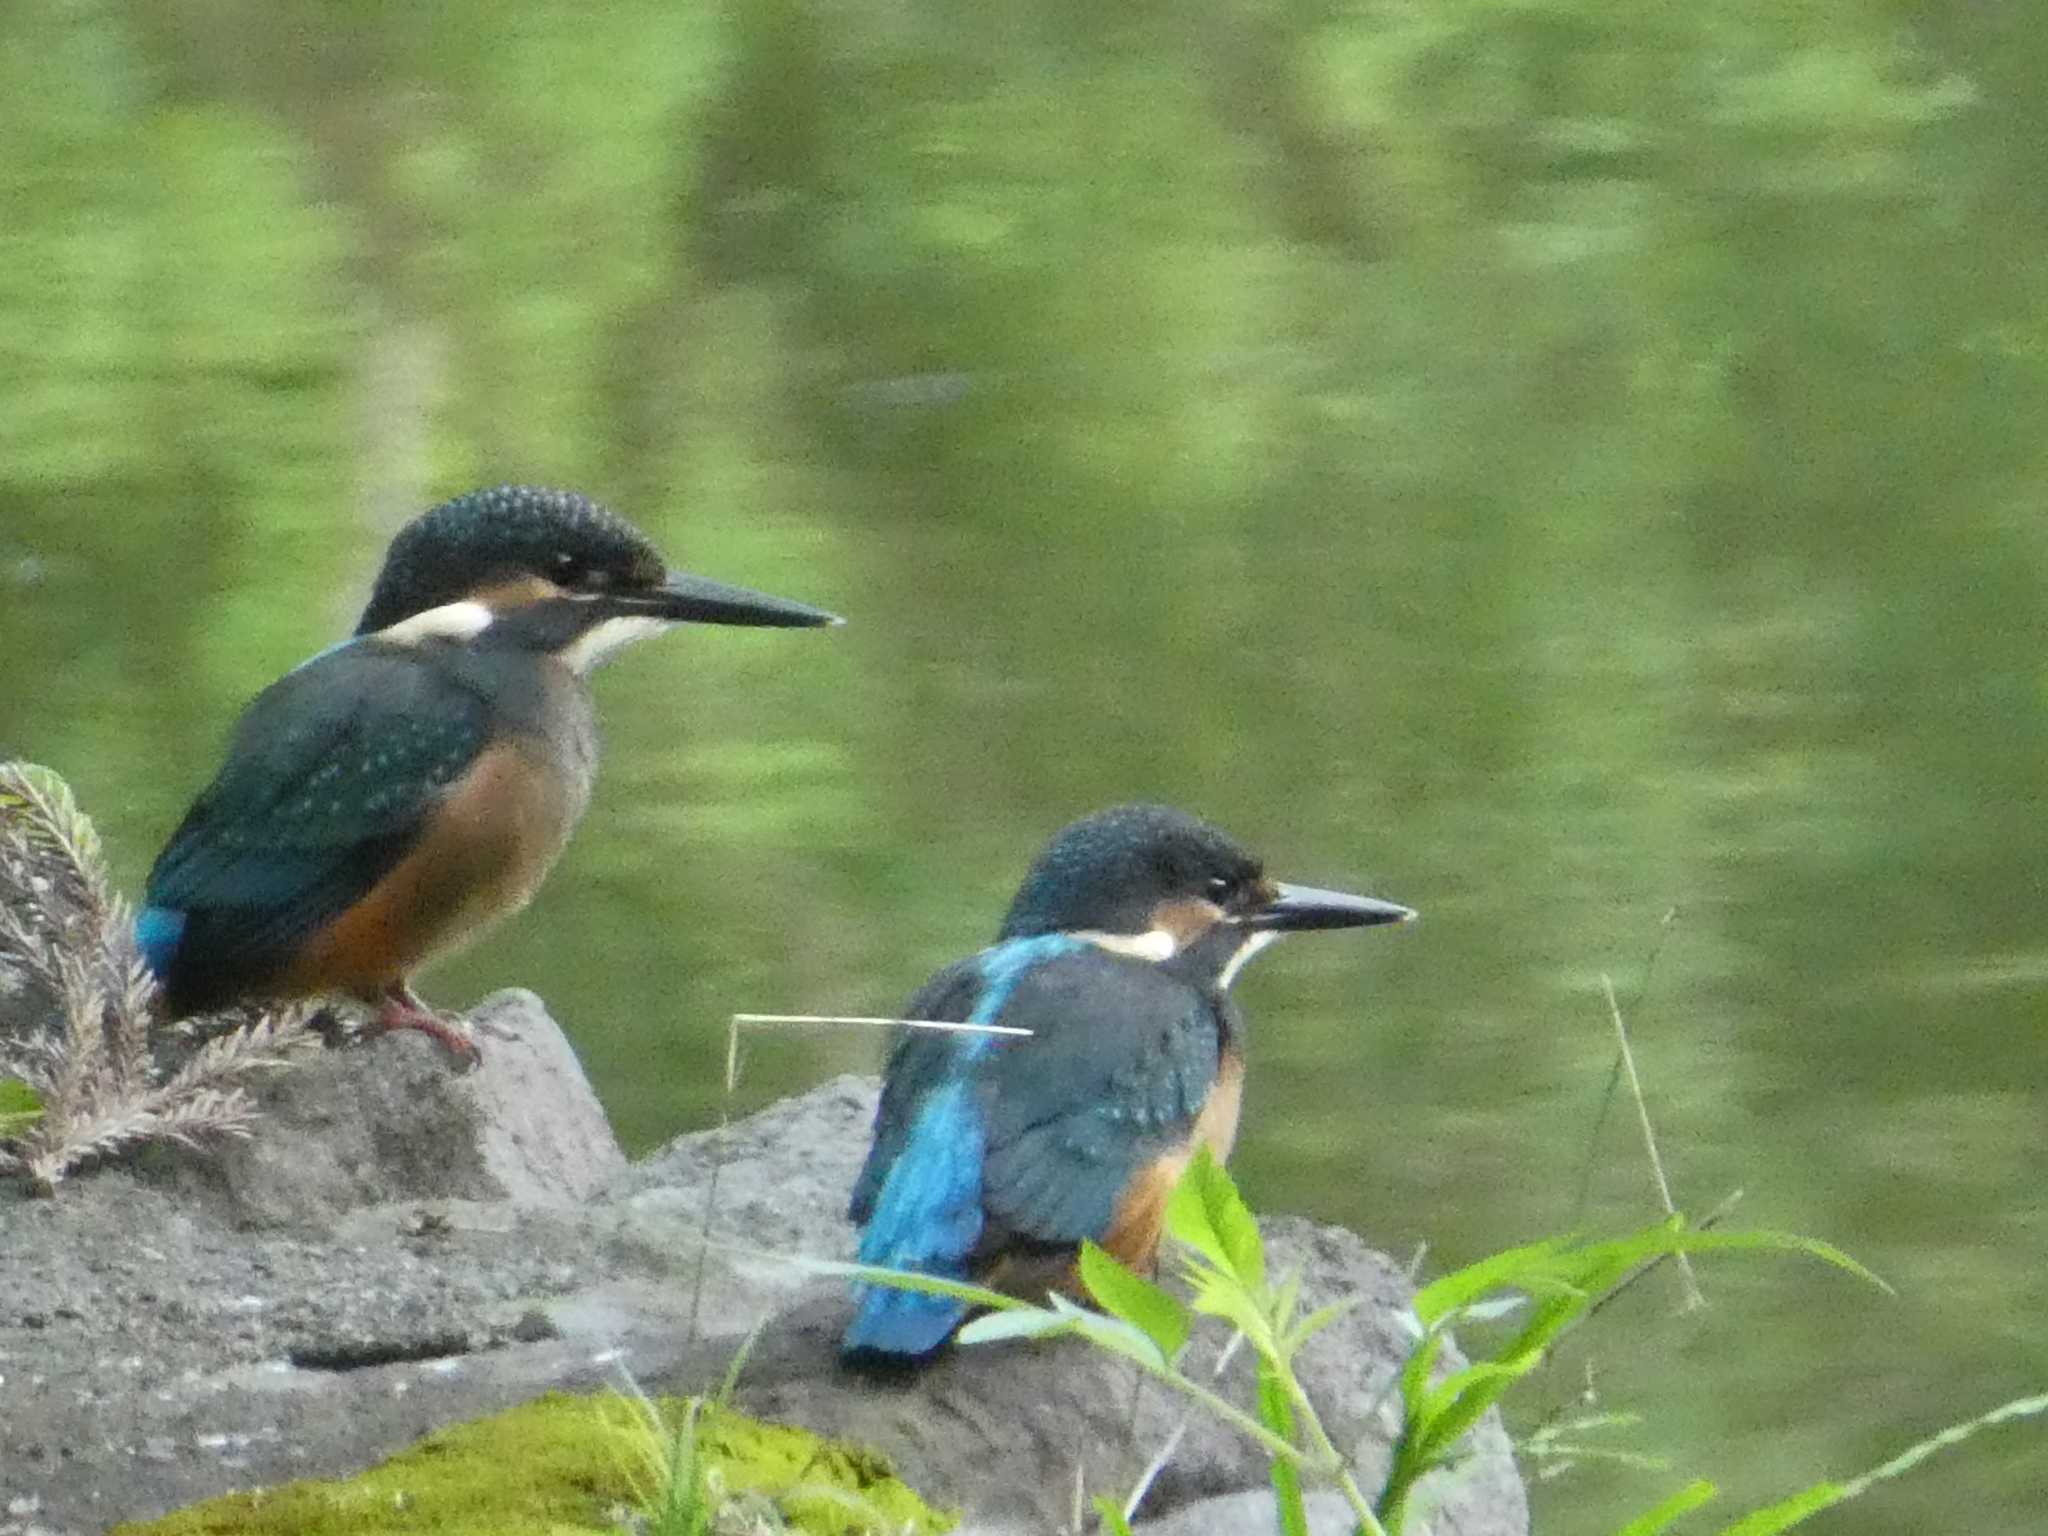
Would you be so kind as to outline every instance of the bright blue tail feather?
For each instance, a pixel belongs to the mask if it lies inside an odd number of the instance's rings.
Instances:
[[[951,1059],[952,1078],[926,1095],[902,1147],[888,1169],[861,1238],[859,1257],[865,1263],[958,1280],[968,1279],[967,1261],[984,1232],[981,1177],[987,1134],[966,1070],[997,1044],[992,1036],[959,1037]],[[941,1348],[969,1312],[969,1305],[951,1298],[860,1283],[856,1316],[843,1338],[843,1349],[849,1354],[917,1359]],[[968,1023],[993,1024],[1023,977],[1033,966],[1079,947],[1080,941],[1056,934],[1006,940],[981,956],[981,988]]]
[[[967,1257],[981,1235],[980,1172],[986,1136],[967,1085],[956,1080],[931,1095],[919,1113],[903,1151],[890,1168],[860,1242],[861,1262],[954,1279],[965,1279]],[[858,1285],[859,1311],[844,1338],[844,1349],[907,1356],[926,1355],[942,1345],[968,1310],[957,1300],[882,1286]]]
[[[862,1353],[915,1358],[931,1354],[944,1344],[968,1312],[966,1304],[953,1299],[876,1286],[864,1286],[856,1316],[844,1335],[842,1349],[849,1353]]]
[[[135,921],[135,935],[137,944],[150,971],[160,982],[167,977],[187,922],[186,913],[175,909],[147,906],[139,912]]]

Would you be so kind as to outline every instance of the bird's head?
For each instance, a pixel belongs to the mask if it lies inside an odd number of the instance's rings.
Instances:
[[[393,540],[355,634],[396,633],[401,639],[440,635],[466,639],[495,626],[583,671],[628,641],[686,622],[762,626],[816,626],[840,621],[818,608],[669,569],[651,541],[608,508],[575,492],[505,485],[469,493],[435,507],[408,524]]]
[[[1296,930],[1360,927],[1408,920],[1415,915],[1409,908],[1372,898],[1278,882],[1266,876],[1261,861],[1218,829],[1171,807],[1131,804],[1095,813],[1062,829],[1039,855],[1018,891],[1002,929],[1004,939],[1059,932],[1085,934],[1104,947],[1162,962],[1184,955],[1212,971],[1218,985],[1227,986],[1246,959],[1284,932]]]

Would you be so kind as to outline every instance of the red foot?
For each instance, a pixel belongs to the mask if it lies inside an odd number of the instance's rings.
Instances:
[[[473,1069],[481,1063],[481,1051],[473,1037],[457,1023],[427,1006],[403,983],[396,983],[384,993],[379,1012],[370,1027],[370,1033],[381,1034],[403,1029],[413,1030],[429,1035],[464,1067]]]

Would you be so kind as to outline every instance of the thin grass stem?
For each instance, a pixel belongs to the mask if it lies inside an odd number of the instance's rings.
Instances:
[[[881,1027],[903,1027],[941,1032],[970,1033],[1028,1038],[1034,1032],[1025,1028],[978,1023],[876,1016],[738,1013],[731,1016],[734,1026],[819,1025],[843,1025]]]
[[[1623,1069],[1621,1058],[1617,1056],[1602,1090],[1593,1125],[1587,1137],[1585,1157],[1581,1168],[1578,1191],[1567,1227],[1575,1229],[1583,1225],[1590,1202],[1592,1183],[1597,1163],[1599,1142],[1612,1107]],[[1646,959],[1630,1008],[1640,1016],[1659,962],[1679,915],[1679,908],[1673,905],[1665,913]]]
[[[1637,1110],[1640,1127],[1657,1189],[1667,1214],[1675,1217],[1678,1213],[1661,1159],[1626,1027],[1611,977],[1603,972],[1601,979],[1618,1043],[1627,1081]],[[1685,1292],[1685,1311],[1697,1310],[1706,1304],[1688,1256],[1680,1251],[1676,1256]]]

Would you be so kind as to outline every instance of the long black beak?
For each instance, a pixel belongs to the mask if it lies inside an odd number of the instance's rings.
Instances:
[[[808,627],[843,624],[844,620],[835,614],[805,604],[670,569],[661,587],[641,593],[615,593],[613,598],[630,611],[666,621],[773,627]]]
[[[1368,897],[1298,885],[1275,883],[1276,896],[1267,905],[1243,919],[1244,926],[1287,931],[1357,927],[1409,921],[1418,914],[1408,907]]]

